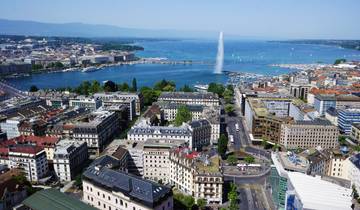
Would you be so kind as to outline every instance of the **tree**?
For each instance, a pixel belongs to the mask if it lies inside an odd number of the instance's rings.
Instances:
[[[179,126],[182,125],[183,122],[187,122],[191,120],[192,119],[192,115],[188,107],[184,105],[182,105],[178,108],[177,113],[175,117],[175,123],[174,121],[175,126]]]
[[[197,200],[197,205],[200,210],[206,209],[205,208],[207,204],[207,203],[206,199],[201,198]]]
[[[93,94],[101,91],[101,86],[99,82],[95,80],[94,81],[93,80],[90,88],[90,92]]]
[[[183,87],[179,89],[180,91],[185,92],[194,92],[194,91],[190,86],[186,85],[183,86]]]
[[[175,82],[172,81],[168,81],[164,79],[160,81],[155,83],[154,88],[154,90],[163,91],[175,91],[176,87]]]
[[[339,135],[338,140],[341,145],[345,145],[346,143],[346,137],[344,136],[340,136]]]
[[[57,68],[64,68],[64,64],[58,61],[54,63],[54,67]]]
[[[36,71],[39,70],[44,69],[43,65],[39,64],[33,64],[32,66],[32,70]]]
[[[81,95],[89,95],[90,91],[91,83],[88,81],[83,81],[75,90],[75,92]]]
[[[121,84],[118,84],[117,87],[120,92],[121,91],[128,92],[130,90],[130,86],[125,82]]]
[[[113,81],[109,80],[105,82],[104,87],[103,86],[104,91],[109,92],[113,92],[117,91],[117,86]]]
[[[39,90],[37,86],[35,85],[31,85],[33,86],[30,86],[29,92],[37,92]]]
[[[237,186],[233,183],[231,183],[230,188],[230,190],[228,194],[228,200],[230,201],[229,210],[238,210],[239,208],[237,201],[238,194],[237,193]]]
[[[225,112],[229,114],[230,114],[234,113],[235,109],[233,105],[229,104],[228,104],[226,105],[225,106]]]
[[[336,59],[334,63],[334,65],[341,64],[341,63],[345,63],[346,61],[346,59]]]
[[[227,150],[228,140],[228,138],[223,134],[222,133],[218,141],[218,152],[221,157],[224,157]]]
[[[229,165],[236,165],[236,164],[238,160],[236,156],[234,155],[230,155],[227,157],[227,161]]]
[[[152,89],[148,87],[142,87],[140,91],[142,93],[144,100],[144,106],[145,104],[147,106],[152,105],[153,101],[154,103],[160,95],[161,93],[161,91],[157,91]]]
[[[249,155],[247,155],[244,159],[244,160],[247,164],[251,164],[255,162],[255,158],[253,156]]]
[[[132,83],[132,91],[136,92],[137,90],[137,82],[136,78],[133,78]]]
[[[280,149],[280,145],[276,143],[274,143],[276,144],[272,147],[273,151],[278,151]]]
[[[261,143],[261,144],[265,149],[267,147],[268,143],[266,139],[263,139]]]
[[[223,95],[224,90],[225,92],[225,87],[221,84],[214,83],[210,83],[208,88],[208,92],[210,92],[218,94],[219,97],[222,97]]]
[[[182,202],[186,207],[187,209],[191,210],[195,203],[195,199],[191,196],[184,196],[182,200]]]

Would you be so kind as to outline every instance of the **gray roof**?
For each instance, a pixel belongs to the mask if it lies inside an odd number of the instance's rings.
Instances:
[[[324,101],[335,101],[336,99],[335,95],[331,94],[319,94],[315,96],[316,99]]]
[[[210,125],[209,121],[205,119],[200,119],[202,120],[193,121],[188,124],[193,128],[195,128],[205,126],[210,126]]]
[[[164,98],[169,98],[186,99],[214,99],[218,100],[218,96],[216,94],[208,92],[205,93],[201,92],[164,92],[160,95],[159,100],[160,100]]]
[[[121,171],[117,171],[104,167],[99,168],[95,167],[90,167],[84,172],[83,177],[84,179],[89,181],[94,184],[106,189],[116,192],[120,192],[128,196],[132,199],[145,205],[151,208],[155,207],[158,203],[164,199],[173,194],[170,188],[141,178],[136,176],[131,175]]]
[[[189,110],[189,111],[194,112],[202,112],[204,107],[202,106],[204,105],[196,105],[189,104],[185,105]],[[166,104],[161,104],[161,106],[165,109],[177,109],[181,107],[179,106],[185,106],[183,105],[185,104],[175,103],[164,103]]]
[[[90,165],[90,167],[100,166],[104,167],[105,166],[109,168],[113,168],[119,166],[119,160],[117,160],[117,159],[113,157],[108,155],[103,155],[105,156],[102,156],[94,160]]]
[[[129,134],[150,134],[159,133],[163,135],[169,134],[174,135],[191,135],[191,134],[190,130],[186,127],[175,127],[157,126],[143,126],[145,127],[139,126],[133,126],[128,133]]]
[[[328,126],[333,124],[330,121],[322,119],[318,119],[318,118],[314,120],[300,120],[295,122],[295,124],[300,125],[319,125]]]
[[[338,116],[338,112],[336,108],[332,107],[331,107],[325,112],[328,114],[332,116]]]

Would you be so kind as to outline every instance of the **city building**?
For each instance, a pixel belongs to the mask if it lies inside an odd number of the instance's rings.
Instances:
[[[339,136],[338,128],[330,123],[329,121],[317,119],[312,121],[298,121],[291,123],[281,125],[281,131],[280,144],[284,146],[285,148],[290,149],[304,148],[305,149],[310,148],[314,148],[319,146],[324,149],[331,148],[335,148],[338,144],[338,134]]]
[[[353,124],[352,124],[350,136],[356,140],[356,141],[360,142],[360,123],[355,123]]]
[[[70,107],[85,108],[94,111],[98,109],[98,108],[102,106],[102,102],[101,99],[93,97],[78,96],[75,98],[73,98],[69,100],[69,105]]]
[[[292,102],[292,99],[286,98],[248,98],[245,102],[245,118],[250,137],[252,141],[259,141],[266,140],[272,143],[279,143],[280,139],[281,130],[281,126],[288,123],[292,122],[293,118],[288,116],[289,112],[289,107]]]
[[[121,92],[113,92],[111,93],[98,93],[94,94],[95,99],[96,98],[100,98],[102,101],[104,105],[114,105],[122,104],[127,101],[128,102],[134,100],[135,100],[135,107],[131,102],[131,110],[133,109],[137,116],[138,115],[139,116],[143,107],[144,107],[143,101],[143,97],[141,93]]]
[[[185,144],[185,140],[179,140],[157,139],[149,139],[144,142],[143,149],[143,178],[148,179],[166,184],[170,183],[169,176],[170,178],[170,165],[169,158],[171,149],[181,146]]]
[[[203,119],[207,119],[210,123],[211,127],[211,140],[210,138],[211,145],[219,143],[218,142],[218,140],[220,136],[221,127],[220,120],[220,107],[216,106],[206,106],[208,107],[204,107],[203,111],[202,116]]]
[[[347,168],[344,170],[348,170],[346,172],[347,177],[346,178],[351,181],[351,185],[354,186],[358,193],[359,191],[360,193],[360,153],[358,153],[347,159]]]
[[[360,109],[339,109],[338,112],[338,126],[341,132],[347,135],[350,135],[351,131],[352,124],[356,123],[360,123]]]
[[[55,173],[60,182],[69,182],[73,180],[77,174],[77,173],[81,172],[83,165],[88,158],[87,144],[84,142],[71,140],[62,140],[56,144],[53,162]]]
[[[291,84],[290,87],[290,94],[295,97],[298,98],[305,100],[307,99],[309,91],[311,87],[311,85],[305,84]]]
[[[46,159],[46,153],[41,147],[29,145],[14,145],[9,150],[9,168],[14,169],[14,168],[21,169],[25,175],[28,181],[33,182],[38,182],[42,178],[48,173],[48,163]]]
[[[12,119],[8,119],[4,122],[1,122],[0,125],[1,131],[6,133],[7,134],[7,138],[12,138],[17,137],[21,135],[19,129],[19,125],[22,121],[22,120],[18,118],[14,118]]]
[[[333,125],[338,126],[338,112],[336,108],[332,107],[330,107],[325,113],[325,119],[329,120]]]
[[[158,103],[161,108],[162,111],[163,109],[164,116],[164,120],[170,121],[174,121],[177,114],[178,109],[182,106],[185,106],[190,111],[192,116],[192,120],[197,120],[201,119],[204,107],[203,105],[191,104],[184,104],[186,105],[179,103],[168,102],[164,103]]]
[[[324,116],[326,111],[331,107],[337,108],[336,107],[336,100],[335,95],[317,94],[319,95],[315,95],[314,102],[314,106],[317,111],[318,111],[321,116]]]
[[[351,209],[352,201],[352,190],[327,181],[323,180],[318,176],[315,177],[296,172],[289,172],[288,175],[288,181],[286,195],[285,209],[335,209],[340,210]]]
[[[157,184],[157,183],[134,176],[121,171],[117,171],[109,168],[103,165],[95,165],[89,167],[83,174],[83,201],[88,204],[102,210],[114,210],[118,209],[131,210],[137,209],[148,210],[173,210],[173,197],[171,188]]]
[[[182,192],[189,195],[193,196],[196,200],[201,198],[206,200],[208,204],[222,204],[223,185],[224,181],[220,165],[220,157],[216,155],[210,157],[206,154],[196,153],[198,152],[192,152],[186,147],[173,149],[170,153],[170,184]]]
[[[158,101],[168,102],[173,103],[187,104],[191,104],[209,106],[218,106],[219,104],[219,99],[217,95],[213,93],[208,92],[204,93],[200,92],[162,92],[158,99]]]
[[[212,131],[211,126],[209,121],[205,119],[201,120],[199,120],[190,122],[189,125],[189,130],[190,130],[192,134],[192,138],[190,142],[188,142],[190,148],[199,151],[201,151],[203,147],[210,145],[211,141],[211,133]]]
[[[129,173],[141,176],[143,175],[144,161],[144,142],[138,141],[129,140],[125,140],[120,142],[119,146],[126,150],[127,150],[128,154],[127,163],[127,170]]]
[[[118,116],[115,112],[101,111],[93,112],[89,115],[77,122],[73,130],[73,138],[78,141],[86,141],[90,155],[98,156],[105,147],[108,142],[112,140],[115,135],[120,132],[119,125],[119,120]]]
[[[22,172],[21,170],[17,169],[13,169],[5,172],[0,172],[0,209],[5,210],[11,209],[15,206],[21,203],[27,196],[28,195],[27,190],[25,185],[19,181],[14,179],[14,177],[19,176],[21,176]]]
[[[179,127],[156,126],[154,126],[144,125],[140,123],[140,124],[133,126],[127,134],[127,138],[128,140],[137,141],[145,141],[150,138],[153,139],[166,139],[185,140],[186,142],[190,142],[192,138],[192,132],[187,128],[189,127],[184,125]]]
[[[18,210],[50,210],[48,209],[57,210],[96,210],[96,208],[86,204],[78,199],[66,194],[61,192],[55,188],[44,189],[45,190],[38,191],[26,199],[22,202],[23,206],[20,206]]]

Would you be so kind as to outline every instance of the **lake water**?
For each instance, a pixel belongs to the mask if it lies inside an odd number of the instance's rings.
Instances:
[[[138,56],[145,57],[164,57],[173,60],[185,60],[202,61],[207,64],[179,65],[145,64],[129,65],[109,67],[103,70],[92,72],[66,72],[43,74],[37,74],[27,77],[7,79],[8,81],[20,89],[24,90],[28,90],[31,85],[35,85],[41,88],[54,88],[71,86],[73,87],[85,80],[97,80],[100,82],[107,80],[111,80],[119,83],[124,82],[131,83],[132,79],[136,78],[139,86],[151,86],[157,81],[163,79],[174,80],[179,88],[185,84],[193,85],[198,83],[223,82],[227,80],[226,75],[217,75],[213,74],[217,49],[217,42],[206,40],[169,40],[167,41],[147,41],[136,43],[145,47],[145,50],[137,53]],[[281,43],[261,41],[225,41],[225,51],[224,70],[256,73],[266,75],[277,75],[287,73],[292,70],[268,66],[272,64],[283,64],[314,63],[318,62],[329,63],[333,63],[335,59],[342,58],[349,60],[360,60],[360,51],[346,49],[330,46]]]

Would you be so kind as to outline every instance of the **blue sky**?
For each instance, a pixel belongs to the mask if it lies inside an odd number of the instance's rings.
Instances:
[[[170,29],[210,31],[216,31],[223,30],[225,34],[230,34],[251,37],[292,38],[327,38],[360,39],[360,29],[359,25],[360,15],[360,0],[175,0],[76,0],[0,0],[0,18],[22,20],[32,20],[44,22],[64,23],[69,22],[78,22],[96,24],[106,24],[124,27],[151,29]]]

